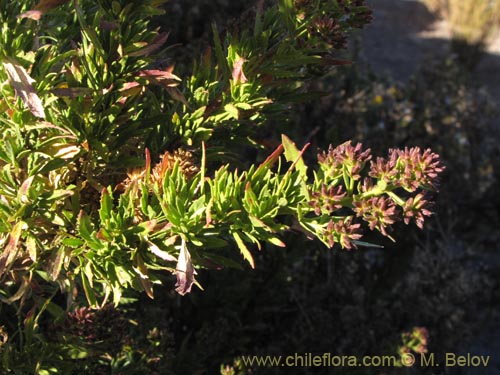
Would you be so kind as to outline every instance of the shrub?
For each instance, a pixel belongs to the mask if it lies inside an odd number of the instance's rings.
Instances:
[[[390,238],[391,225],[398,220],[423,226],[424,218],[430,215],[430,197],[424,193],[435,190],[442,167],[437,154],[423,148],[390,149],[386,158],[372,158],[371,151],[349,141],[318,154],[318,163],[307,166],[303,157],[308,145],[300,149],[284,135],[273,150],[265,147],[274,141],[260,137],[271,119],[284,121],[292,104],[316,97],[306,91],[307,83],[342,63],[330,53],[345,46],[347,32],[370,21],[370,10],[360,1],[280,1],[267,7],[260,1],[250,17],[238,21],[222,35],[213,26],[213,42],[192,66],[182,68],[184,80],[174,73],[174,65],[156,67],[159,52],[165,53],[168,34],[149,27],[151,16],[162,14],[161,1],[63,1],[20,2],[0,1],[2,33],[0,41],[1,114],[0,185],[0,240],[5,248],[0,258],[1,301],[10,306],[1,311],[9,340],[1,347],[3,367],[11,372],[47,374],[69,369],[67,359],[95,358],[88,346],[103,335],[109,337],[106,324],[125,329],[123,318],[106,304],[118,305],[130,289],[142,290],[152,299],[155,285],[165,282],[164,273],[175,274],[178,294],[190,293],[199,268],[240,267],[234,249],[254,268],[254,256],[249,244],[285,246],[279,235],[294,228],[317,238],[328,247],[352,248],[371,245],[362,240],[362,224]],[[128,367],[127,353],[109,347],[104,359],[82,363],[78,370]],[[39,328],[48,315],[61,324],[66,336],[50,341]],[[265,160],[238,160],[238,156],[258,151],[269,155]],[[126,347],[125,333],[115,343]],[[77,335],[85,342],[72,342]]]

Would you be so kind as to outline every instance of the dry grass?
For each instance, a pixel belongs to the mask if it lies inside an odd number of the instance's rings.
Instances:
[[[431,12],[436,13],[440,13],[441,15],[441,10],[445,8],[447,0],[424,0],[424,2],[427,7]]]
[[[452,32],[454,38],[463,40],[470,44],[478,44],[487,45],[491,40],[491,38],[497,30],[500,23],[500,0],[424,0],[424,2],[431,11],[437,13],[449,22]]]

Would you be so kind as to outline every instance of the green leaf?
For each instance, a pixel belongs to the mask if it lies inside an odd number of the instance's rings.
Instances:
[[[289,32],[291,32],[295,31],[294,12],[293,0],[279,0],[279,11],[282,16],[282,17]]]
[[[61,307],[54,303],[50,301],[49,301],[46,308],[47,308],[47,310],[52,316],[53,320],[58,321],[56,320],[64,319],[66,314],[64,310]]]
[[[70,358],[74,360],[82,359],[87,358],[89,354],[84,346],[77,346],[73,344],[72,344],[67,348],[67,352]]]
[[[51,171],[58,169],[68,164],[68,161],[61,158],[54,158],[48,162],[36,173],[41,174],[46,174]]]
[[[113,1],[111,5],[112,7],[112,9],[115,14],[119,14],[120,13],[122,9],[120,3],[117,1]]]
[[[219,69],[220,69],[223,76],[221,79],[223,80],[227,77],[229,77],[229,68],[227,64],[227,61],[224,55],[222,44],[219,35],[216,24],[214,22],[212,25],[212,30],[214,37],[215,52]]]
[[[207,107],[205,106],[203,106],[199,108],[192,113],[191,112],[190,118],[194,120],[195,119],[202,118],[205,112]]]
[[[239,232],[233,232],[232,234],[245,260],[247,260],[252,268],[255,268],[255,263],[252,255],[250,251],[246,246],[242,239],[238,233]]]
[[[357,245],[364,247],[379,248],[384,248],[384,246],[379,245],[363,241],[355,240],[351,241]]]
[[[272,231],[272,229],[261,220],[254,216],[250,214],[248,216],[253,226],[257,228],[264,228],[270,230],[268,231]]]
[[[224,247],[228,245],[227,241],[217,236],[219,234],[212,236],[206,236],[202,238],[203,244],[203,248],[205,249],[220,248]]]
[[[299,151],[296,146],[294,142],[289,139],[286,135],[282,135],[282,143],[284,148],[284,152],[286,160],[290,162],[295,163],[295,167],[300,173],[303,178],[307,177],[307,168],[302,158],[303,151]]]
[[[225,267],[232,268],[240,270],[244,270],[241,264],[229,258],[215,254],[211,253],[209,254],[205,254],[201,255],[202,261],[206,259],[218,265]]]
[[[105,50],[102,45],[99,39],[97,34],[94,30],[89,27],[85,20],[85,16],[81,8],[78,3],[80,2],[76,0],[73,2],[76,15],[81,27],[83,36],[89,40],[94,46],[95,51],[104,58],[104,52]]]
[[[234,106],[239,109],[244,110],[251,110],[253,108],[252,105],[251,105],[247,103],[241,102],[239,103],[235,103]]]
[[[147,209],[151,206],[148,205],[149,195],[148,188],[146,184],[141,185],[141,197],[140,201],[141,211],[144,215],[148,216],[151,220],[152,217],[149,214],[149,210]]]
[[[286,247],[286,244],[279,239],[280,238],[274,237],[270,237],[266,239],[268,241],[274,245],[280,247]]]
[[[69,190],[58,189],[51,192],[47,196],[43,195],[43,200],[47,201],[48,202],[53,202],[57,201],[74,194],[74,191],[70,190]]]
[[[102,190],[101,195],[99,214],[102,223],[106,223],[110,219],[113,206],[112,197],[111,199],[112,193],[110,188]]]
[[[78,217],[78,227],[79,233],[83,239],[84,239],[88,242],[92,242],[95,240],[94,239],[91,234],[93,233],[92,225],[91,225],[89,217],[82,211],[80,211],[80,213]]]
[[[229,103],[224,106],[224,110],[233,118],[237,120],[239,119],[239,110],[233,104]]]
[[[399,206],[403,206],[405,205],[405,201],[396,194],[395,193],[391,191],[387,191],[387,193]],[[377,184],[377,188],[379,185],[380,184]]]
[[[84,245],[85,242],[83,240],[76,238],[65,237],[62,241],[63,244],[69,247],[74,248],[78,248]]]
[[[97,305],[97,301],[96,296],[92,288],[85,272],[82,272],[81,275],[82,283],[87,300],[90,306],[95,306]]]

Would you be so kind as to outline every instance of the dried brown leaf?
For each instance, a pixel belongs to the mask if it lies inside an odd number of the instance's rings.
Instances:
[[[119,27],[118,23],[104,20],[101,20],[100,23],[100,27],[104,30],[109,31],[117,29]]]
[[[14,89],[17,96],[21,97],[24,104],[32,113],[35,116],[41,118],[45,118],[45,114],[41,100],[37,94],[32,84],[34,81],[20,64],[14,59],[9,57],[5,57],[2,63],[5,70],[9,78],[9,83]]]
[[[59,97],[61,97],[76,98],[84,96],[89,96],[95,91],[91,89],[84,87],[73,87],[71,88],[67,87],[63,87],[61,88],[55,88],[51,90],[53,94]]]
[[[122,96],[118,99],[118,103],[123,104],[128,100],[128,98],[139,94],[145,88],[137,82],[127,82],[123,84],[123,86],[119,91],[121,95]]]
[[[179,77],[173,74],[168,70],[143,70],[138,73],[139,76],[148,79],[151,83],[156,84],[160,86],[167,87],[174,87],[178,85],[181,80]]]
[[[239,57],[235,62],[233,66],[232,73],[232,78],[235,83],[239,82],[244,83],[248,81],[243,71],[243,65],[246,60],[243,57]]]
[[[39,21],[43,14],[44,14],[50,10],[64,4],[70,0],[41,0],[34,8],[26,12],[25,12],[18,16],[20,18],[30,18]]]
[[[33,20],[38,21],[40,20],[43,14],[43,12],[39,10],[30,10],[28,11],[23,13],[18,16],[18,18],[29,18]]]
[[[193,266],[191,261],[191,257],[186,245],[185,241],[183,238],[175,273],[177,278],[176,290],[180,295],[184,295],[190,292],[193,284],[194,285],[196,272]]]
[[[161,33],[155,36],[155,37],[150,44],[146,45],[145,47],[130,53],[127,55],[130,56],[134,57],[141,56],[145,56],[149,55],[157,50],[162,47],[165,43],[169,35],[169,33]]]
[[[50,262],[49,263],[49,268],[48,270],[52,280],[57,280],[61,271],[64,260],[65,252],[64,247],[60,247],[58,251],[54,253]]]
[[[21,221],[15,224],[11,231],[9,235],[9,240],[0,257],[0,277],[4,275],[9,270],[17,255],[17,250],[21,234],[25,223]]]
[[[140,254],[136,254],[135,261],[135,265],[134,269],[138,275],[138,279],[139,281],[149,298],[154,299],[153,291],[151,283],[149,279],[148,269],[147,268],[145,264],[141,255]]]
[[[189,107],[189,105],[185,97],[179,89],[175,87],[167,87],[166,89],[170,96],[175,100],[180,102],[186,106],[187,107]]]

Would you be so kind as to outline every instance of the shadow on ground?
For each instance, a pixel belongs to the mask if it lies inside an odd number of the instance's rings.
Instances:
[[[362,31],[362,39],[361,58],[372,67],[375,72],[381,74],[387,74],[400,81],[407,81],[427,58],[443,57],[450,54],[450,32],[446,22],[438,20],[426,7],[422,2],[405,0],[367,0],[374,11],[374,21]],[[497,47],[484,54],[475,69],[470,78],[475,85],[484,86],[495,101],[500,102],[500,55]]]
[[[419,1],[397,0],[367,0],[374,11],[374,21],[361,32],[361,47],[360,60],[378,74],[385,74],[403,82],[408,81],[425,61],[429,59],[446,57],[450,55],[450,33],[447,23],[439,20]],[[486,373],[491,374],[500,374],[500,326],[498,322],[493,320],[485,323],[482,329],[470,344],[463,348],[457,348],[457,352],[485,355],[490,355],[490,362],[488,368],[449,369],[449,373],[470,375]],[[498,45],[500,45],[496,40],[496,48],[490,48],[488,52],[483,55],[469,78],[473,85],[484,87],[495,102],[500,103],[500,57]],[[499,263],[498,245],[492,245],[493,249],[485,255],[483,261],[487,263]],[[498,312],[497,307],[489,307]],[[489,228],[495,232],[499,229]]]

